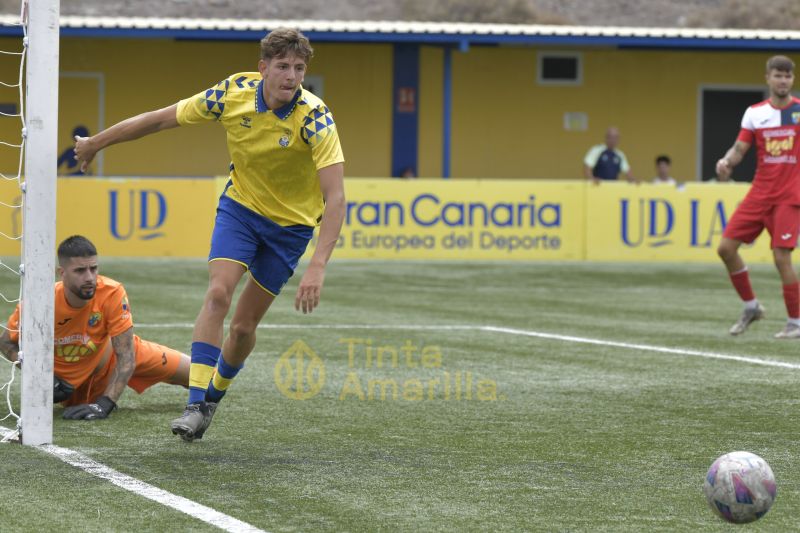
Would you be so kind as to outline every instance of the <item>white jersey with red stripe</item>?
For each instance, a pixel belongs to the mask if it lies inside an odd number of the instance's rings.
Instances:
[[[769,99],[749,107],[744,114],[738,140],[756,145],[757,167],[752,187],[748,194],[750,199],[773,204],[800,205],[800,167],[798,163],[800,154],[800,99],[792,97],[791,102],[783,108],[775,108]]]

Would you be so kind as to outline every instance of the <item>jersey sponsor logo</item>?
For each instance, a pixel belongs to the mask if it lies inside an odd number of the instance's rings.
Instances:
[[[792,234],[790,233],[784,233],[786,234],[782,234],[781,237],[782,240],[787,240],[791,238]]]
[[[84,357],[90,356],[96,353],[98,347],[91,341],[89,341],[84,344],[74,344],[60,345],[56,346],[56,356],[62,357],[67,362],[75,362]]]
[[[86,344],[90,341],[90,337],[81,333],[77,333],[68,336],[54,339],[54,345],[64,345],[77,343]]]
[[[125,320],[129,319],[131,315],[130,312],[130,306],[128,301],[127,296],[123,298],[122,305],[122,310],[121,319]]]
[[[794,130],[788,130],[792,132],[783,136],[767,136],[765,131],[765,150],[769,155],[774,157],[779,156],[784,153],[792,151],[794,147]]]
[[[73,318],[69,317],[57,323],[58,326],[62,326],[68,323],[68,322]]]
[[[102,319],[102,313],[100,312],[96,312],[92,313],[88,321],[88,323],[89,327],[94,327],[99,324]]]
[[[777,129],[765,130],[762,132],[765,138],[769,139],[775,137],[792,137],[796,135],[796,132],[794,128],[784,128],[782,129]]]
[[[764,163],[775,164],[788,164],[792,165],[797,163],[797,158],[793,155],[785,155],[773,156],[765,156],[763,160]]]

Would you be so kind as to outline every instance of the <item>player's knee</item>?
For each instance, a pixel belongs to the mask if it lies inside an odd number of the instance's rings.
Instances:
[[[213,312],[220,312],[226,314],[230,307],[232,300],[232,295],[226,288],[212,286],[207,290],[205,301],[208,309]]]
[[[736,253],[736,249],[727,243],[723,242],[718,246],[717,251],[718,256],[723,260],[728,260],[733,258]]]
[[[777,248],[773,250],[773,257],[775,265],[779,267],[783,267],[788,269],[792,268],[791,261],[791,250],[789,249]]]
[[[252,336],[255,334],[257,323],[250,323],[249,321],[235,320],[230,323],[230,335],[231,339],[237,342]]]

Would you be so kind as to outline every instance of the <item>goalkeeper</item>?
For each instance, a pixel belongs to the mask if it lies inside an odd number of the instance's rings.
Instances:
[[[103,420],[114,410],[126,385],[140,393],[156,383],[163,382],[188,387],[190,360],[188,356],[172,349],[144,340],[133,334],[133,325],[130,305],[123,285],[110,278],[98,275],[97,248],[83,236],[71,236],[58,246],[59,275],[62,281],[55,283],[54,402],[64,402],[63,419]],[[7,359],[14,361],[18,359],[20,310],[19,304],[8,321],[7,328],[0,337],[0,350]]]

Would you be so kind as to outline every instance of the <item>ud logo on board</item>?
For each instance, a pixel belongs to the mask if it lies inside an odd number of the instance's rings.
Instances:
[[[150,240],[165,236],[165,232],[159,230],[167,219],[167,202],[165,196],[157,190],[134,190],[109,190],[109,197],[110,233],[117,240],[127,240],[135,237],[141,240]]]
[[[638,202],[627,199],[620,200],[621,216],[621,240],[627,247],[637,247],[644,245],[651,247],[657,247],[672,244],[671,234],[675,224],[675,209],[668,200],[657,198],[649,199],[639,198]]]
[[[706,201],[702,201],[699,199],[692,199],[690,202],[690,246],[694,248],[709,248],[715,245],[719,240],[727,225],[729,214],[726,208],[725,204],[722,200]]]

